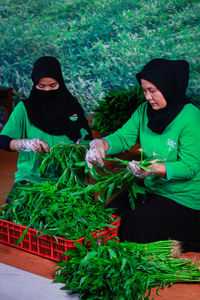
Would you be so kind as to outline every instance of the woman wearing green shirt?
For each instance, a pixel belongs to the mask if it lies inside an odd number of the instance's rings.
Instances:
[[[33,86],[29,98],[19,102],[13,111],[8,121],[0,134],[0,149],[11,151],[19,151],[19,156],[17,164],[18,169],[15,175],[15,183],[19,182],[23,182],[27,180],[38,181],[42,180],[39,170],[40,160],[37,153],[44,152],[49,152],[51,147],[62,142],[70,144],[83,142],[92,139],[89,127],[87,121],[84,116],[84,112],[81,106],[66,88],[63,77],[60,64],[56,58],[50,56],[46,56],[38,59],[34,64],[31,77],[33,82]],[[53,177],[54,173],[50,173],[49,178]]]
[[[114,133],[100,140],[93,140],[86,157],[89,166],[93,163],[103,164],[102,158],[107,154],[115,154],[127,150],[139,140],[143,151],[149,156],[155,153],[155,159],[163,159],[162,163],[154,163],[150,166],[155,170],[144,170],[139,167],[137,162],[133,161],[129,163],[129,170],[138,178],[144,180],[144,185],[149,189],[145,199],[135,199],[136,209],[132,211],[129,204],[127,191],[123,192],[108,205],[116,208],[116,212],[122,216],[119,235],[121,241],[128,240],[143,243],[169,239],[176,239],[182,241],[184,250],[191,250],[200,251],[200,233],[199,229],[200,207],[200,110],[189,102],[185,95],[189,77],[189,67],[187,61],[177,60],[154,59],[145,65],[141,72],[137,74],[137,79],[144,91],[147,102],[138,107],[126,124]]]

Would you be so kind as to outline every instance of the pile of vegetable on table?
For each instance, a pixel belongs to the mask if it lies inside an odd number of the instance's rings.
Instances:
[[[64,283],[63,289],[69,290],[72,293],[80,293],[80,299],[104,299],[108,300],[112,299],[121,300],[133,300],[150,299],[151,288],[158,288],[157,292],[159,295],[159,289],[177,282],[200,282],[200,270],[197,264],[195,266],[192,261],[177,257],[181,254],[178,241],[162,241],[145,244],[139,244],[131,242],[117,242],[114,240],[109,240],[105,245],[97,245],[91,236],[91,245],[90,249],[76,243],[77,247],[73,250],[66,253],[71,257],[71,260],[60,262],[56,265],[60,267],[56,270],[56,279],[53,281]]]
[[[36,229],[39,236],[43,235],[58,236],[75,241],[76,249],[63,253],[72,259],[65,261],[60,261],[57,266],[55,282],[65,283],[63,288],[75,293],[80,293],[80,299],[150,299],[150,289],[154,287],[162,288],[166,285],[170,285],[176,282],[200,282],[200,269],[190,261],[178,257],[180,253],[178,242],[174,241],[163,241],[146,244],[139,244],[128,242],[119,242],[118,238],[97,244],[91,233],[109,226],[113,222],[112,209],[105,208],[105,203],[110,199],[111,195],[115,194],[125,188],[129,191],[131,208],[134,209],[134,199],[138,193],[146,194],[146,189],[138,184],[135,177],[127,168],[129,161],[113,158],[105,159],[118,163],[117,172],[108,172],[105,167],[93,166],[90,170],[84,160],[88,145],[72,145],[60,144],[53,147],[49,153],[43,154],[40,169],[44,181],[40,183],[27,181],[26,185],[18,185],[11,193],[12,199],[9,204],[5,205],[0,212],[0,218],[17,224],[24,225],[27,229],[20,238],[18,242],[22,241],[29,227]],[[153,156],[144,159],[142,152],[139,164],[144,169],[150,166]],[[84,236],[88,238],[89,244],[81,245],[74,240]],[[49,178],[48,171],[53,169],[55,177]],[[98,193],[98,201],[95,201],[95,193]]]

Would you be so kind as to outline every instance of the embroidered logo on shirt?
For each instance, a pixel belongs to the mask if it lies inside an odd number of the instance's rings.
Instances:
[[[167,145],[170,146],[169,149],[170,152],[172,147],[174,150],[176,147],[176,142],[172,141],[174,140],[168,139],[167,141]]]
[[[71,121],[75,122],[76,121],[78,120],[78,115],[77,114],[73,114],[73,115],[69,117]]]

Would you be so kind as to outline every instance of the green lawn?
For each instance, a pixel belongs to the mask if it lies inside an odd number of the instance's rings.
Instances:
[[[1,46],[0,67],[0,85],[12,85],[22,96],[28,96],[32,83],[30,77],[33,62],[41,55],[52,55],[60,59],[67,87],[83,106],[87,112],[91,112],[105,93],[110,90],[114,90],[116,85],[126,88],[131,88],[136,84],[135,75],[147,61],[153,58],[160,57],[172,59],[186,59],[190,64],[190,79],[188,94],[196,103],[200,103],[200,61],[199,57],[200,49],[200,29],[199,25],[200,15],[200,1],[176,0],[147,0],[143,1],[129,0],[47,0],[40,1],[35,0],[0,0],[0,42]]]

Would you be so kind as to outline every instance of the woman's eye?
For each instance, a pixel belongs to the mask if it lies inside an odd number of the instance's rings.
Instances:
[[[52,83],[54,84],[50,84],[50,87],[54,88],[55,86],[56,88],[57,83]]]

